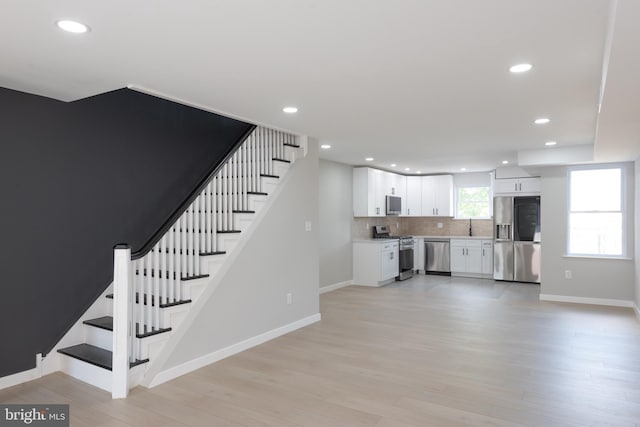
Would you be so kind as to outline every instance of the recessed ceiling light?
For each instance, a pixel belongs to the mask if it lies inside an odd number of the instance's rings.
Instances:
[[[509,68],[509,71],[513,73],[521,73],[526,72],[532,69],[534,67],[530,64],[526,63],[522,63],[520,64],[514,65]]]
[[[298,112],[298,108],[297,107],[289,106],[283,108],[283,112],[290,114],[293,114]]]
[[[423,173],[419,170],[415,172],[418,174],[419,174]]]
[[[61,29],[65,31],[78,34],[85,33],[89,31],[89,27],[79,22],[70,20],[61,20],[56,22],[56,25]]]
[[[536,124],[546,124],[550,122],[550,119],[548,118],[537,118],[539,119],[535,119],[534,122]]]
[[[330,149],[331,147],[332,146],[328,144],[324,144],[319,147],[322,149]]]
[[[554,146],[558,143],[555,141],[549,141],[544,143],[546,144],[544,145],[549,146]]]
[[[396,167],[397,166],[394,162],[394,164],[389,165],[392,167]]]
[[[368,157],[364,159],[367,161],[372,161],[375,159],[371,157]]]
[[[510,162],[508,160],[504,160],[503,159],[502,164],[507,164]]]
[[[403,169],[406,171],[410,171],[411,169],[407,167],[408,168]]]
[[[462,171],[466,171],[467,169],[463,167],[464,168],[459,169]]]

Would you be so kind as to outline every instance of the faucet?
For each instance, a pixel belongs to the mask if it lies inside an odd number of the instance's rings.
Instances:
[[[473,219],[469,218],[469,235],[471,238],[472,234],[472,220]]]

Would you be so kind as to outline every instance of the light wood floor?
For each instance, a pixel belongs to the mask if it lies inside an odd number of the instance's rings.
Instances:
[[[492,281],[426,276],[381,288],[347,287],[321,296],[322,321],[152,389],[136,388],[127,400],[114,400],[106,393],[59,373],[0,392],[0,403],[71,403],[72,426],[389,426],[516,425],[558,426],[571,425],[617,425],[640,426],[640,324],[630,309],[538,302],[538,285],[496,283]]]

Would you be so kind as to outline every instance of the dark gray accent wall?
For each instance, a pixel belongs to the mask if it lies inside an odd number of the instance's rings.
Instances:
[[[112,247],[118,243],[128,243],[134,252],[139,250],[195,190],[253,129],[252,125],[127,89],[123,89],[68,103],[6,89],[0,88],[0,298],[0,377],[35,367],[35,354],[48,352],[112,281]]]

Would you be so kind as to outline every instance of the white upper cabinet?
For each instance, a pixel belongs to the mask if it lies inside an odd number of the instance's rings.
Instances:
[[[362,167],[353,169],[353,206],[354,216],[386,216],[386,200],[385,196],[390,195],[398,196],[402,198],[402,209],[405,210],[406,188],[406,177],[401,175],[391,173],[371,168]]]
[[[453,216],[453,175],[435,175],[433,176],[426,176],[422,177],[421,216]]]
[[[408,176],[406,179],[406,203],[403,202],[403,215],[410,216],[422,216],[422,177],[416,176]]]
[[[540,178],[536,177],[532,177],[530,178],[521,178],[499,179],[494,180],[494,187],[493,189],[494,195],[499,195],[538,194],[540,193],[541,183]]]

